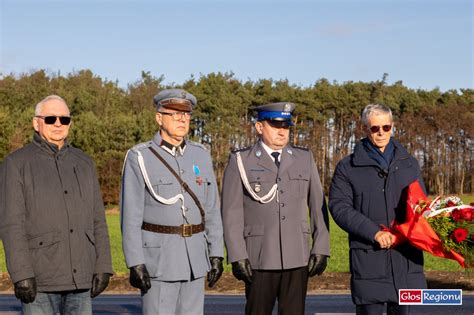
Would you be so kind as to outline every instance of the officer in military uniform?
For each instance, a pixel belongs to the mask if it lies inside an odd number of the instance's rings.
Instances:
[[[319,176],[311,151],[289,145],[289,127],[293,125],[291,119],[295,104],[280,102],[257,107],[258,115],[255,127],[260,139],[253,146],[232,152],[224,176],[222,191],[222,210],[225,242],[234,277],[245,282],[247,303],[246,314],[271,314],[276,299],[278,299],[278,314],[304,314],[304,308],[308,277],[321,274],[326,268],[329,249],[328,217]]]
[[[204,280],[207,272],[208,285],[212,287],[222,274],[223,246],[223,234],[218,191],[211,158],[207,149],[203,145],[184,139],[188,133],[192,109],[196,104],[196,99],[192,94],[180,89],[168,89],[160,92],[153,98],[157,109],[156,118],[160,130],[151,141],[137,145],[128,151],[123,170],[121,198],[121,209],[123,248],[127,265],[130,269],[130,284],[142,291],[143,313],[156,315],[163,314],[203,314],[204,296]]]

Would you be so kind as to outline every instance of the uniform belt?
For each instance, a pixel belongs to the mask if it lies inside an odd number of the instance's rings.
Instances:
[[[157,233],[174,234],[178,234],[184,237],[189,237],[196,233],[204,231],[204,224],[202,223],[197,225],[189,224],[183,224],[179,226],[175,226],[159,225],[150,223],[142,222],[142,229],[148,231]]]

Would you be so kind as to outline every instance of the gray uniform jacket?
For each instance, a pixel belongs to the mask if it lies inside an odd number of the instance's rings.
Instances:
[[[219,210],[219,199],[217,186],[210,155],[207,149],[200,144],[188,141],[183,154],[172,154],[160,147],[161,137],[158,132],[152,141],[136,145],[128,152],[125,162],[122,180],[121,203],[121,212],[124,256],[128,267],[145,264],[150,275],[153,279],[165,281],[191,280],[191,272],[195,279],[203,276],[210,270],[209,256],[223,257],[223,238],[222,223]],[[178,226],[184,223],[180,200],[174,204],[168,205],[158,202],[151,194],[145,184],[142,172],[138,163],[138,153],[141,153],[151,184],[156,194],[165,198],[171,198],[182,192],[184,196],[184,204],[187,209],[186,214],[189,224],[201,224],[201,215],[197,206],[188,193],[183,190],[175,177],[149,149],[151,145],[173,168],[189,186],[199,199],[205,211],[205,231],[186,237],[176,234],[168,234],[151,232],[140,229],[143,222],[162,225]]]
[[[91,288],[93,273],[113,273],[112,268],[107,227],[102,199],[93,161],[80,150],[66,145],[59,150],[42,139],[39,135],[35,134],[33,142],[7,156],[2,166],[2,180],[4,184],[1,197],[2,201],[0,230],[4,245],[8,270],[13,282],[35,277],[39,291],[59,291]]]
[[[305,149],[289,146],[283,149],[279,169],[259,142],[251,147],[240,151],[244,167],[251,186],[260,197],[265,195],[275,183],[278,183],[278,196],[268,203],[264,204],[254,200],[249,194],[243,185],[236,161],[236,152],[231,153],[230,159],[225,171],[222,192],[222,210],[225,240],[228,253],[228,260],[232,262],[248,258],[253,269],[272,270],[290,269],[307,265],[310,253],[325,255],[329,256],[329,243],[328,216],[318,172],[311,152]],[[308,224],[308,206],[310,219]]]

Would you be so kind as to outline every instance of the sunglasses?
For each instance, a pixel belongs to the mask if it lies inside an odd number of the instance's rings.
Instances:
[[[379,132],[379,131],[381,127],[384,132],[389,132],[391,130],[392,126],[393,125],[385,125],[381,126],[372,126],[369,128],[372,133],[376,133]]]
[[[63,125],[69,125],[71,121],[71,117],[67,116],[36,116],[34,117],[40,118],[44,120],[45,124],[50,125],[51,125],[55,124],[58,118],[59,118],[60,123]]]

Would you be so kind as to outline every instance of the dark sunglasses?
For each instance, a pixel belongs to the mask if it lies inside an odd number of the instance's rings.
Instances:
[[[63,125],[69,125],[71,121],[71,117],[67,116],[36,116],[34,117],[40,118],[44,120],[45,124],[51,125],[56,123],[57,119],[58,117],[60,122]]]
[[[372,133],[376,133],[379,132],[379,131],[381,127],[384,132],[389,132],[391,130],[392,126],[393,125],[385,125],[381,126],[372,126],[369,128]]]

